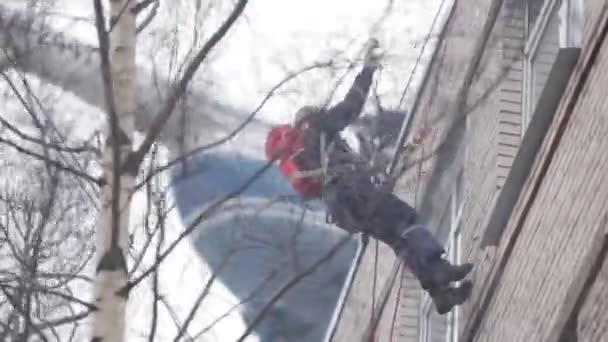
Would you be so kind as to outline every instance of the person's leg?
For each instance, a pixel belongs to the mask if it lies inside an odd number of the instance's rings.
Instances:
[[[453,306],[458,305],[465,301],[470,296],[470,284],[464,283],[458,287],[451,286],[451,282],[462,280],[472,270],[472,264],[452,265],[441,256],[445,253],[444,248],[430,232],[423,225],[417,224],[418,216],[413,208],[392,193],[383,193],[364,179],[360,178],[355,181],[353,177],[346,178],[340,177],[325,185],[323,199],[332,218],[337,226],[348,231],[355,232],[363,230],[373,237],[390,245],[398,256],[403,259],[419,281],[422,287],[431,295],[439,312],[449,311]]]
[[[418,224],[420,220],[417,213],[413,208],[393,194],[388,194],[383,202],[376,215],[380,220],[375,222],[376,237],[381,239],[392,247],[395,252],[406,264],[419,281],[422,288],[428,292],[432,298],[437,310],[441,314],[448,312],[455,306],[461,304],[469,298],[471,291],[471,283],[466,281],[458,286],[453,286],[451,282],[460,281],[472,270],[472,264],[452,265],[443,258],[445,251],[442,245],[424,225]]]
[[[425,226],[416,224],[402,229],[400,233],[400,239],[396,249],[397,253],[402,255],[407,260],[414,273],[418,278],[422,287],[426,290],[433,288],[440,288],[445,286],[454,281],[461,281],[472,269],[473,265],[469,263],[458,265],[452,265],[442,257],[445,251],[441,245]]]
[[[337,178],[332,181],[325,184],[323,190],[323,202],[325,203],[327,215],[331,218],[331,222],[340,228],[349,232],[355,233],[361,231],[362,227],[362,221],[358,215],[356,205],[357,197],[353,195],[352,187],[349,186],[349,183],[340,178]]]
[[[452,265],[442,257],[444,250],[431,233],[423,225],[413,225],[401,230],[401,238],[393,247],[395,251],[407,264],[420,283],[422,288],[429,293],[439,314],[446,314],[455,306],[462,304],[470,297],[472,286],[471,281],[464,281],[458,286],[453,286],[452,282],[462,281],[472,269],[473,264]]]
[[[470,297],[472,290],[472,283],[470,280],[462,281],[459,286],[449,285],[445,287],[430,289],[427,291],[432,299],[438,313],[442,315],[448,313],[456,306],[463,304]]]
[[[415,209],[392,193],[385,193],[370,222],[370,228],[372,235],[388,244],[400,255],[407,260],[413,272],[418,278],[423,288],[428,289],[432,287],[444,286],[453,281],[461,280],[471,269],[472,265],[454,266],[441,257],[445,252],[442,245],[426,227],[418,222],[421,221]]]

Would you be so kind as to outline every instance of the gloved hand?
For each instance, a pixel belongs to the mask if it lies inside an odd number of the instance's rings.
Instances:
[[[366,51],[364,59],[364,66],[369,67],[376,68],[380,66],[380,61],[382,54],[378,40],[372,37],[367,44]]]

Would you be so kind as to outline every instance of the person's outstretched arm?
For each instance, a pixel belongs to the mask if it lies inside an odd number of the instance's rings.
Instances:
[[[365,59],[365,63],[363,68],[356,77],[351,87],[343,100],[328,110],[325,120],[325,126],[326,130],[332,133],[337,133],[341,131],[357,119],[360,115],[367,99],[372,82],[374,73],[377,68],[378,61],[378,57],[374,55],[374,50],[378,48],[378,42],[373,40],[368,48]]]

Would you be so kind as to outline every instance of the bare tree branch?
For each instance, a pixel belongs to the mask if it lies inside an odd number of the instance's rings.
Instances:
[[[43,323],[36,326],[39,330],[44,330],[46,329],[55,328],[60,326],[77,322],[86,318],[94,311],[92,310],[87,310],[75,315],[70,316],[54,320],[47,321]]]
[[[156,334],[157,325],[158,319],[158,312],[159,290],[159,277],[158,268],[154,272],[152,282],[153,282],[152,289],[153,303],[151,325],[150,333],[149,338],[149,342],[153,342],[155,338]],[[159,227],[160,231],[159,241],[156,247],[155,262],[159,262],[158,261],[162,248],[165,238],[165,212],[167,212],[165,209],[165,203],[163,200],[157,207],[157,220],[161,223]]]
[[[189,83],[198,69],[209,53],[215,46],[226,34],[244,10],[249,0],[239,0],[231,14],[215,33],[211,37],[194,58],[185,71],[183,77],[172,87],[168,100],[155,117],[149,130],[138,150],[134,152],[130,158],[134,164],[138,164],[149,150],[153,143],[157,138],[165,124],[173,112],[177,103],[183,95]]]
[[[281,298],[291,289],[298,284],[301,280],[315,272],[322,265],[329,260],[339,251],[344,247],[351,238],[352,236],[348,235],[344,237],[325,254],[309,267],[292,278],[273,295],[269,301],[252,321],[245,331],[237,341],[237,342],[241,342],[252,333],[253,329],[261,322],[267,313],[277,301]]]
[[[504,0],[493,0],[490,5],[479,37],[476,41],[472,53],[472,57],[467,65],[463,81],[459,86],[456,98],[457,103],[454,111],[452,124],[449,126],[439,153],[436,163],[429,182],[431,184],[440,184],[438,180],[443,174],[444,169],[452,160],[456,153],[452,153],[445,149],[449,146],[457,148],[459,137],[462,133],[462,129],[467,115],[467,102],[476,73],[484,54],[485,48],[489,40],[494,27],[503,4]],[[433,196],[434,188],[430,186],[425,193],[422,205],[422,210],[429,210]]]
[[[252,300],[259,294],[270,281],[276,277],[278,273],[277,270],[273,270],[273,272],[270,272],[266,278],[246,297],[238,303],[234,305],[223,314],[217,318],[199,332],[192,337],[195,339],[197,339],[206,333],[222,320],[226,318],[244,304]]]
[[[160,5],[160,0],[145,0],[140,3],[133,8],[134,12],[138,13],[152,3],[154,4],[152,8],[139,26],[137,27],[136,32],[138,34],[142,32],[153,20],[156,16],[158,12]],[[141,6],[141,8],[138,7]]]
[[[132,8],[132,13],[136,14],[137,15],[138,14],[152,4],[154,4],[155,7],[158,7],[160,1],[158,0],[143,0],[138,3]]]
[[[196,217],[184,230],[169,246],[160,256],[157,262],[145,271],[138,277],[128,282],[128,283],[121,291],[129,292],[156,269],[177,246],[182,240],[193,232],[199,224],[217,212],[228,201],[236,197],[248,188],[272,166],[276,161],[276,157],[275,159],[268,161],[264,166],[259,169],[241,185],[232,191],[228,193],[219,200],[212,204]]]
[[[91,146],[85,144],[85,145],[79,147],[61,146],[61,145],[43,141],[42,139],[29,135],[25,133],[9,122],[0,115],[0,123],[10,131],[16,135],[20,138],[31,143],[35,144],[61,152],[75,153],[90,152],[95,152],[95,149]]]
[[[140,188],[153,177],[159,173],[171,168],[178,164],[182,161],[204,151],[217,147],[231,140],[248,125],[252,122],[255,117],[265,105],[275,94],[280,88],[290,81],[296,78],[302,74],[315,69],[326,67],[333,65],[333,61],[330,61],[324,62],[319,62],[303,68],[288,75],[271,88],[269,92],[264,97],[253,111],[233,130],[223,137],[213,142],[196,148],[183,154],[164,165],[157,168],[144,179],[136,188]]]
[[[86,180],[101,187],[106,182],[101,178],[97,178],[88,174],[74,169],[70,167],[64,165],[60,162],[50,159],[36,152],[31,151],[11,141],[4,138],[0,137],[0,143],[3,143],[11,147],[17,151],[23,154],[44,162],[51,164],[59,170],[69,173]]]
[[[8,300],[8,301],[13,307],[13,308],[23,316],[26,317],[28,314],[24,312],[18,302],[18,299],[16,299],[7,291],[6,286],[2,285],[0,285],[0,290],[5,296]],[[34,329],[37,335],[44,341],[48,341],[47,337],[46,337],[38,327],[34,326]]]
[[[231,251],[226,254],[218,267],[212,274],[207,281],[203,289],[195,301],[193,306],[190,311],[186,319],[183,323],[174,339],[174,342],[179,342],[180,338],[186,333],[188,328],[190,324],[194,318],[200,306],[209,293],[211,287],[215,281],[218,275],[220,274],[227,264],[234,252],[235,251]]]
[[[99,45],[99,51],[101,66],[101,75],[103,80],[105,100],[112,134],[117,134],[119,129],[118,122],[118,118],[116,112],[116,106],[113,94],[114,94],[109,55],[109,47],[110,45],[108,35],[105,26],[105,20],[103,6],[100,0],[93,0],[95,13],[95,23]],[[112,136],[113,140],[119,141],[116,136]]]

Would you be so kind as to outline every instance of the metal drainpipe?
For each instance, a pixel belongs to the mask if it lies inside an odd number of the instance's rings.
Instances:
[[[354,279],[362,260],[362,257],[369,241],[369,237],[365,234],[361,234],[357,250],[341,292],[329,326],[328,327],[323,342],[330,342],[334,336],[337,328],[338,323],[342,315],[348,294],[352,286]],[[391,174],[395,166],[405,140],[408,136],[413,117],[413,110],[408,111],[408,112],[400,130],[396,148],[393,154],[387,169],[387,174]],[[426,83],[429,67],[427,66],[423,83]],[[417,100],[416,102],[414,107],[417,107]]]
[[[339,321],[343,312],[347,297],[354,281],[355,276],[361,263],[364,252],[368,244],[369,240],[368,236],[364,234],[360,234],[356,253],[342,288],[336,307],[334,311],[323,341],[326,342],[330,342],[334,336]]]
[[[448,22],[454,12],[456,0],[449,4],[450,7],[440,23],[441,27],[435,50],[432,52],[431,59],[425,66],[423,74],[423,79],[420,85],[417,89],[412,108],[408,112],[401,127],[397,141],[395,150],[387,169],[388,175],[392,174],[394,168],[399,155],[409,134],[414,115],[418,108],[420,94],[428,81],[430,74],[430,69],[437,56],[437,48],[444,38]],[[361,234],[356,254],[342,289],[335,309],[325,335],[323,342],[330,342],[334,336],[339,321],[343,312],[346,299],[351,288],[356,274],[361,263],[363,255],[369,241],[369,237],[365,234]]]
[[[412,116],[413,111],[411,109],[407,114],[400,131],[396,145],[396,147],[390,162],[387,169],[387,174],[391,175],[396,165],[397,160],[399,155],[405,143],[406,138],[409,134],[410,127],[413,120],[412,121],[413,114]]]
[[[368,244],[369,238],[366,234],[360,234],[360,238],[356,253],[343,286],[335,309],[331,320],[323,340],[325,342],[330,342],[334,336],[339,321],[344,310],[346,299],[351,288],[356,274],[361,263],[364,252]],[[405,138],[408,134],[412,119],[412,111],[409,111],[402,125],[398,139],[397,146],[392,157],[387,169],[387,173],[391,174],[396,162],[398,156],[401,152],[400,145],[404,143]]]

